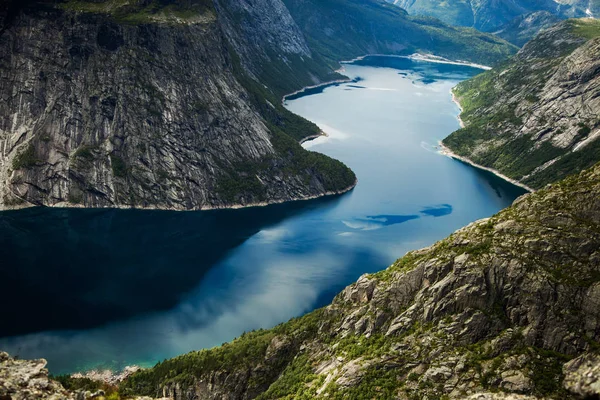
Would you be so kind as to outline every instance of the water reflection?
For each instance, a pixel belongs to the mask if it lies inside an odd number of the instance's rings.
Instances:
[[[334,205],[338,201],[335,197],[326,199],[247,209],[197,212],[183,212],[128,210],[93,210],[36,208],[0,214],[0,248],[2,252],[2,267],[0,271],[4,298],[20,300],[2,309],[3,322],[0,326],[0,337],[45,330],[88,328],[153,311],[168,309],[181,302],[181,297],[197,286],[206,272],[225,257],[229,252],[260,231],[285,219],[319,207]]]

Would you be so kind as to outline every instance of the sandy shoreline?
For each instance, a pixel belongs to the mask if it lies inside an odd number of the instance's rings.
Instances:
[[[460,111],[457,117],[458,120],[461,128],[465,128],[465,125],[461,117],[461,115],[463,111],[463,109],[454,92],[453,87],[450,91],[452,97],[452,101],[458,106]]]
[[[465,157],[458,155],[451,150],[447,147],[440,141],[438,144],[438,153],[445,156],[464,162],[476,168],[490,172],[502,179],[516,186],[518,186],[530,192],[534,192],[534,189],[520,182],[508,177],[497,170],[487,167],[481,165],[476,163]]]
[[[422,61],[436,63],[458,65],[468,66],[485,70],[489,70],[493,68],[492,67],[480,64],[473,63],[465,61],[456,60],[456,61],[451,60],[441,57],[433,55],[416,53],[409,55],[400,55],[378,54],[374,53],[361,56],[351,60],[345,61],[341,61],[340,64],[348,64],[365,59],[367,57],[371,56],[384,57],[401,58],[405,58],[418,61]]]

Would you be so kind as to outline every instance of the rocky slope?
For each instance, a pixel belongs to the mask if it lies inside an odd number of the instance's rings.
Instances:
[[[504,395],[512,394],[561,399],[600,395],[598,367],[600,340],[600,164],[580,174],[518,199],[511,207],[490,218],[473,223],[430,247],[409,253],[382,272],[364,276],[337,296],[331,305],[268,330],[252,332],[218,348],[191,353],[160,363],[153,368],[133,375],[121,385],[120,392],[184,399],[281,399],[338,398],[369,399],[518,398]]]
[[[233,56],[211,3],[194,2],[192,8],[178,9],[173,5],[149,13],[145,8],[127,12],[112,8],[114,3],[96,3],[68,2],[56,6],[36,4],[25,9],[3,33],[0,48],[0,90],[3,100],[0,106],[0,175],[2,183],[0,205],[81,205],[89,207],[138,207],[180,209],[195,209],[307,198],[346,190],[353,185],[355,177],[345,166],[326,157],[304,151],[283,133],[270,128],[248,100],[249,94],[235,75]]]
[[[600,99],[597,94],[600,89],[600,21],[588,19],[565,21],[541,33],[529,43],[510,61],[457,86],[453,92],[463,107],[461,117],[467,127],[454,132],[442,142],[456,153],[484,166],[498,170],[509,177],[535,188],[588,167],[600,160]]]
[[[45,360],[22,360],[14,359],[4,352],[0,352],[0,399],[7,400],[81,400],[92,399],[101,400],[118,398],[115,386],[107,385],[87,379],[78,379],[78,384],[82,387],[76,390],[67,390],[58,382],[49,378]],[[146,397],[135,397],[130,400],[151,400]]]

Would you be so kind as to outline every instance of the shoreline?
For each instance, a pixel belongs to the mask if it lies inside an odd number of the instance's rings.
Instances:
[[[291,93],[284,95],[281,102],[282,106],[285,106],[285,102],[289,99],[287,98],[297,95],[299,95],[308,90],[315,89],[323,87],[327,87],[351,82],[353,81],[349,78],[345,79],[339,79],[325,82],[314,85],[302,87],[302,88]]]
[[[112,209],[129,210],[164,211],[187,212],[209,211],[218,210],[233,210],[258,207],[264,207],[272,205],[310,200],[345,194],[354,189],[358,183],[358,179],[355,179],[353,183],[349,186],[340,190],[334,191],[329,191],[319,194],[312,195],[305,197],[297,197],[290,199],[278,199],[278,200],[244,204],[239,204],[224,206],[205,206],[188,209],[174,208],[164,208],[151,206],[143,207],[134,207],[119,205],[87,207],[83,205],[64,202],[57,203],[52,205],[37,205],[29,203],[16,208],[11,206],[5,207],[0,205],[0,212],[4,212],[17,211],[25,209],[38,208],[69,209],[85,209],[108,210]]]
[[[508,177],[495,169],[483,166],[474,162],[466,157],[458,155],[440,141],[438,143],[438,153],[445,156],[464,162],[476,168],[490,172],[502,179],[514,185],[522,188],[531,193],[535,191],[534,189],[518,181]],[[463,108],[454,92],[454,87],[450,91],[453,102],[458,106],[460,111],[456,118],[457,118],[461,128],[465,128],[465,124],[461,117],[463,110]]]
[[[463,108],[459,101],[458,100],[454,92],[454,88],[453,87],[450,91],[452,97],[452,101],[458,106],[460,111],[458,115],[457,114],[457,119],[459,122],[461,128],[465,128],[465,126],[464,122],[461,117],[461,116],[463,112]]]
[[[516,186],[518,186],[526,190],[532,194],[536,190],[520,182],[508,177],[497,170],[487,167],[480,165],[465,157],[459,155],[455,153],[440,141],[438,143],[438,154],[466,163],[478,169],[487,171],[492,173],[498,177]]]
[[[401,55],[385,54],[372,53],[363,55],[350,60],[345,60],[339,61],[340,68],[334,71],[341,74],[345,72],[344,64],[351,64],[354,62],[359,61],[371,56],[398,58],[405,58],[418,61],[446,64],[459,65],[472,67],[484,70],[490,70],[492,67],[460,60],[455,61],[430,54],[415,53],[408,55]],[[282,103],[283,106],[289,97],[301,94],[305,91],[318,88],[331,86],[346,83],[354,81],[348,77],[347,79],[340,79],[324,82],[317,84],[303,87],[282,97]]]
[[[309,141],[322,137],[328,137],[329,135],[325,132],[322,130],[321,129],[319,134],[317,134],[308,136],[300,140],[299,144],[301,145]]]
[[[473,63],[466,61],[456,60],[456,61],[437,56],[431,54],[427,54],[415,53],[408,55],[400,55],[380,54],[375,53],[371,54],[368,54],[354,58],[354,59],[346,61],[340,61],[340,64],[350,64],[354,62],[363,60],[367,57],[373,56],[382,57],[401,58],[405,58],[417,61],[422,61],[435,63],[467,66],[476,68],[484,70],[488,70],[492,69],[492,67],[480,64]]]

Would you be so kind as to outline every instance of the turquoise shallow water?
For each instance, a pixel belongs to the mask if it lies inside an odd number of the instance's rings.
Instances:
[[[458,107],[451,101],[450,87],[480,71],[466,66],[412,61],[406,58],[370,57],[345,67],[353,82],[313,90],[286,102],[287,108],[319,124],[330,136],[305,143],[305,147],[342,160],[356,172],[360,183],[351,193],[335,198],[240,210],[177,213],[156,211],[34,209],[0,214],[0,248],[4,259],[0,272],[5,294],[2,309],[4,325],[0,327],[0,348],[22,357],[45,357],[53,374],[93,368],[119,368],[131,364],[152,365],[156,361],[195,349],[216,346],[248,330],[269,327],[328,303],[337,292],[363,274],[383,269],[406,251],[426,246],[474,220],[489,216],[510,204],[523,190],[488,173],[435,153],[435,144],[458,127]]]

